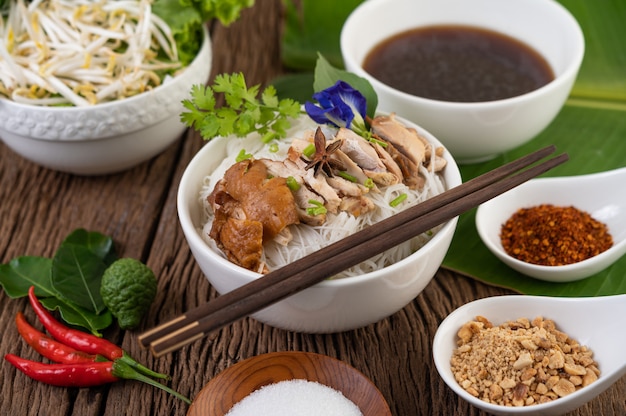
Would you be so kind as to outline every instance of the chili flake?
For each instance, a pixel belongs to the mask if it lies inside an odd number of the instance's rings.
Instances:
[[[597,255],[613,246],[613,240],[605,224],[596,220],[587,213],[572,206],[566,207],[561,207],[548,204],[543,204],[533,207],[520,209],[508,219],[502,227],[500,237],[504,250],[510,255],[522,261],[540,265],[555,266],[575,263]]]

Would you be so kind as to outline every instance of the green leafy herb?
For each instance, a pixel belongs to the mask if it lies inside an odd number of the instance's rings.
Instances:
[[[254,6],[254,0],[155,0],[152,6],[152,11],[166,22],[171,30],[177,45],[181,62],[186,65],[194,59],[201,45],[203,24],[215,19],[219,20],[223,25],[228,26],[239,18],[242,10]]]
[[[53,286],[58,293],[63,293],[67,299],[79,306],[98,314],[102,312],[106,307],[99,293],[100,285],[100,279],[107,265],[96,255],[87,248],[82,246],[70,244],[71,245],[63,244],[57,251],[53,259],[51,277]]]
[[[51,310],[57,309],[65,321],[72,325],[84,327],[99,336],[99,331],[109,326],[112,322],[112,316],[105,306],[100,295],[100,284],[103,271],[116,257],[111,239],[97,232],[89,232],[83,229],[77,229],[65,238],[52,259],[32,256],[24,256],[13,259],[7,264],[0,265],[0,284],[11,298],[27,297],[29,287],[33,285],[44,306]]]
[[[285,137],[290,124],[289,119],[298,117],[301,112],[301,104],[291,99],[278,100],[274,87],[270,85],[261,91],[259,84],[248,88],[243,73],[234,73],[230,75],[225,74],[217,75],[212,86],[194,85],[191,92],[192,98],[182,101],[186,111],[181,114],[181,119],[185,124],[198,130],[205,140],[210,140],[216,136],[227,136],[232,134],[241,137],[253,132],[257,132],[262,136],[271,131],[279,137]],[[220,107],[216,106],[217,101],[216,94],[224,94],[225,105]]]
[[[92,312],[75,305],[70,301],[55,297],[47,297],[45,298],[40,298],[41,303],[48,309],[52,311],[58,310],[62,319],[70,325],[85,328],[95,335],[101,336],[100,330],[107,328],[113,323],[113,314],[107,309],[100,314],[96,314]]]
[[[212,86],[194,85],[191,89],[191,98],[183,101],[185,110],[181,114],[181,120],[188,126],[196,129],[206,141],[215,137],[232,135],[243,137],[254,132],[260,134],[262,142],[269,143],[275,139],[284,138],[291,125],[291,120],[299,117],[302,113],[300,102],[290,98],[279,99],[273,84],[261,90],[259,85],[248,87],[242,73],[216,75]],[[368,81],[354,74],[339,69],[333,66],[320,54],[316,66],[314,84],[314,91],[321,91],[332,86],[339,80],[345,81],[360,92],[365,97],[367,104],[367,115],[374,117],[378,101],[377,94]],[[219,94],[223,96],[225,105],[217,106]]]
[[[68,236],[57,250],[52,261],[51,279],[52,285],[57,292],[77,305],[89,311],[99,314],[104,311],[106,307],[100,295],[100,283],[103,272],[117,257],[113,249],[113,243],[111,238],[96,232],[89,232],[83,229],[77,229]]]
[[[12,259],[9,263],[0,265],[0,282],[6,294],[13,299],[27,296],[30,286],[35,286],[37,295],[40,296],[53,296],[56,292],[52,286],[50,276],[52,265],[52,260],[48,258],[31,256],[22,256]]]

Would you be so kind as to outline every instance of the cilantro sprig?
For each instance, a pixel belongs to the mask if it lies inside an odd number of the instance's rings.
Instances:
[[[301,104],[293,99],[278,99],[275,88],[270,85],[262,90],[258,84],[248,88],[242,73],[216,75],[212,86],[194,85],[191,90],[191,98],[183,101],[184,108],[189,111],[181,112],[181,121],[188,126],[196,129],[206,141],[218,136],[235,135],[239,137],[243,137],[252,132],[258,132],[264,140],[271,138],[284,138],[291,124],[290,119],[297,118],[301,113]],[[224,99],[224,104],[218,107],[217,103],[220,93]]]

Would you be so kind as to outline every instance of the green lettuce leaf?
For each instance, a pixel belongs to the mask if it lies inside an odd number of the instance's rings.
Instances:
[[[223,25],[228,26],[239,18],[242,9],[254,6],[254,0],[155,0],[152,6],[153,12],[160,17],[169,25],[177,45],[180,60],[184,65],[188,65],[194,59],[202,44],[202,31],[204,25],[214,19],[219,20]]]
[[[181,0],[155,0],[152,6],[152,11],[166,22],[170,28],[178,49],[179,59],[183,65],[187,65],[192,62],[201,46],[202,38],[202,29],[203,21],[201,16],[195,8],[190,5],[184,7]]]

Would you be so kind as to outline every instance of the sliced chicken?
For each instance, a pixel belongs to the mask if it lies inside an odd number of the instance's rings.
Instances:
[[[395,184],[400,182],[402,178],[389,171],[379,156],[375,148],[365,139],[353,131],[345,128],[340,128],[336,136],[337,139],[344,140],[340,149],[362,169],[364,173],[376,183],[385,186]]]
[[[426,159],[427,163],[426,166],[429,171],[436,172],[440,172],[444,169],[447,164],[447,160],[443,157],[444,149],[443,147],[439,147],[434,150],[434,156],[433,153],[433,147],[431,144],[427,144],[426,149]]]
[[[386,168],[398,178],[404,178],[401,170],[397,163],[386,150],[384,147],[377,143],[373,143],[373,146]]]
[[[400,170],[403,178],[403,183],[412,189],[419,189],[423,186],[424,180],[419,173],[419,165],[415,164],[411,159],[397,149],[391,142],[387,142],[387,145],[384,150],[389,154],[391,158],[396,164]]]
[[[349,196],[355,197],[359,197],[363,195],[365,187],[358,184],[350,181],[339,176],[336,176],[331,178],[326,178],[327,183],[337,191],[340,197]]]
[[[271,175],[286,178],[292,177],[296,181],[299,186],[297,190],[291,189],[295,200],[300,221],[309,225],[315,226],[323,224],[326,220],[326,214],[322,214],[312,215],[307,212],[307,208],[311,206],[310,200],[320,200],[321,197],[307,187],[302,176],[305,172],[298,170],[294,171],[295,164],[290,164],[291,168],[282,161],[277,161],[266,159],[259,159],[267,166],[268,171]]]
[[[375,150],[368,141],[353,131],[345,128],[340,128],[337,133],[336,138],[338,140],[343,140],[340,150],[353,160],[354,162],[364,170],[375,171],[386,171],[386,168]]]
[[[246,268],[264,273],[268,271],[263,261],[263,244],[271,239],[280,244],[288,244],[293,237],[288,225],[300,223],[316,226],[326,223],[327,216],[343,211],[357,217],[377,208],[367,196],[368,192],[379,192],[379,186],[388,186],[402,182],[413,189],[422,189],[427,178],[419,172],[426,168],[437,173],[446,166],[442,148],[436,149],[415,131],[398,122],[393,114],[387,117],[378,117],[371,121],[373,135],[386,145],[367,140],[350,129],[339,128],[332,140],[327,142],[333,130],[322,133],[320,129],[293,140],[284,160],[258,159],[239,162],[230,167],[207,199],[215,212],[210,235],[230,260]],[[327,212],[312,215],[310,208],[318,203],[323,204]],[[315,156],[303,157],[304,150],[315,143]],[[287,186],[287,179],[295,181],[298,186]],[[369,188],[372,181],[377,185]]]
[[[356,217],[364,214],[368,212],[376,209],[375,204],[368,198],[364,196],[359,197],[349,197],[343,198],[340,208],[341,210],[349,213]]]
[[[424,161],[425,153],[425,145],[423,140],[414,129],[408,128],[396,120],[394,113],[388,116],[379,116],[374,118],[371,123],[372,132],[388,142],[392,143],[394,147],[410,159],[415,165],[419,165]]]
[[[345,172],[349,175],[355,178],[357,183],[364,186],[363,192],[368,192],[370,188],[368,188],[363,185],[367,181],[369,177],[365,173],[354,161],[343,152],[341,150],[337,150],[333,155],[335,157],[343,163],[345,168],[346,168]]]
[[[328,212],[332,213],[336,213],[341,202],[341,199],[337,193],[337,191],[330,186],[326,180],[326,175],[315,175],[313,169],[305,170],[306,162],[300,159],[296,160],[297,161],[286,160],[284,164],[288,166],[293,165],[293,171],[302,171],[302,177],[306,185],[323,199],[323,202]]]

